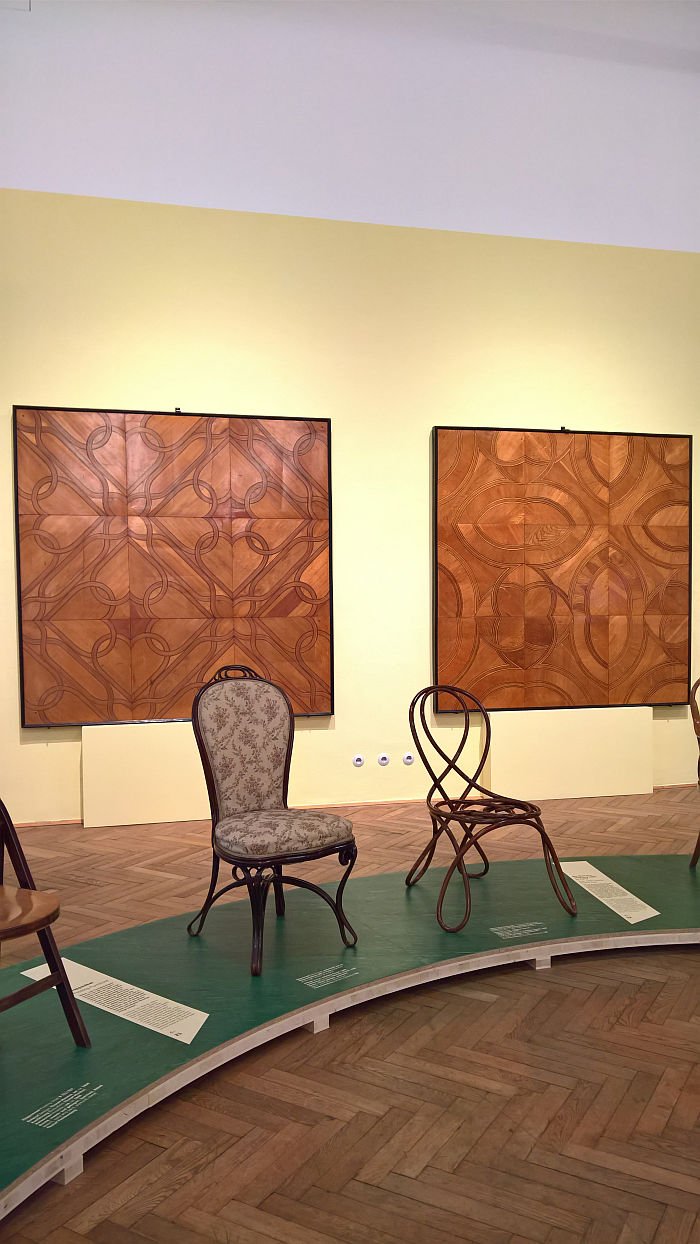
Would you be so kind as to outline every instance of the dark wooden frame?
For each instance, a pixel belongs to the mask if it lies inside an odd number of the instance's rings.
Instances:
[[[439,926],[448,932],[459,932],[468,922],[471,912],[470,880],[484,876],[489,871],[489,860],[479,840],[495,829],[520,825],[531,827],[539,834],[548,875],[555,895],[562,907],[572,916],[577,912],[576,903],[563,872],[555,849],[542,823],[541,810],[536,804],[497,794],[478,783],[490,750],[491,730],[489,716],[484,706],[475,696],[461,688],[447,684],[435,684],[422,689],[414,696],[409,709],[409,725],[416,749],[431,779],[431,784],[426,801],[432,824],[432,836],[407,874],[405,884],[409,888],[421,879],[430,865],[440,838],[446,834],[456,856],[447,869],[438,897],[436,915]],[[440,695],[453,697],[464,716],[462,736],[453,755],[449,756],[434,736],[428,723],[426,709],[434,707]],[[472,776],[458,764],[469,737],[471,712],[483,716],[486,735],[479,763]],[[465,904],[463,917],[454,924],[447,924],[444,915],[444,904],[448,889],[455,872],[459,873],[463,883]],[[444,784],[454,773],[466,784],[458,798],[450,796]],[[473,847],[482,861],[481,872],[468,872],[464,859]],[[426,751],[426,745],[432,749],[443,767],[439,773],[435,771]],[[459,842],[453,825],[462,836]]]
[[[20,553],[20,529],[18,497],[18,439],[17,416],[19,410],[49,410],[66,413],[137,414],[177,417],[247,420],[254,418],[287,423],[291,422],[304,423],[311,422],[325,424],[327,432],[329,617],[330,708],[322,713],[297,713],[300,718],[323,718],[333,716],[335,711],[335,696],[334,673],[335,664],[334,639],[333,576],[332,473],[331,420],[327,418],[315,418],[310,420],[295,416],[258,415],[254,416],[234,413],[182,411],[179,407],[172,411],[119,408],[40,405],[28,403],[14,403],[12,424],[16,586],[16,598],[18,629],[18,653],[20,696],[20,724],[23,729],[63,729],[86,725],[115,725],[146,724],[189,720],[189,718],[160,718],[88,723],[80,722],[45,723],[27,723],[25,717],[22,619],[22,599]]]
[[[91,1043],[53,934],[48,925],[57,918],[60,908],[57,900],[52,910],[43,918],[29,925],[19,925],[15,931],[0,933],[0,942],[36,932],[43,953],[50,970],[47,976],[0,999],[0,1014],[26,1000],[55,987],[75,1044],[86,1049]],[[4,879],[4,858],[7,853],[20,889],[40,893],[35,884],[15,828],[5,804],[0,799],[0,887]]]
[[[346,917],[343,907],[343,894],[357,857],[357,848],[353,835],[345,842],[313,851],[261,857],[242,856],[223,850],[216,840],[216,828],[220,819],[216,786],[206,744],[201,731],[198,712],[200,701],[210,687],[232,678],[252,679],[272,686],[284,696],[289,714],[289,733],[283,778],[283,808],[287,808],[289,774],[294,736],[294,716],[290,699],[281,687],[262,678],[248,666],[222,666],[199,691],[193,700],[192,723],[206,781],[211,813],[212,868],[209,888],[203,906],[186,928],[190,936],[198,936],[201,932],[210,909],[222,895],[245,885],[250,898],[252,925],[251,975],[261,975],[262,967],[264,923],[267,897],[271,885],[274,889],[276,916],[285,916],[284,884],[309,890],[318,895],[330,906],[336,919],[343,943],[348,947],[357,944],[357,934]],[[284,867],[336,854],[344,871],[336,891],[335,899],[325,890],[305,879],[283,873]],[[232,881],[216,890],[221,860],[232,867]]]
[[[490,427],[479,425],[434,425],[431,432],[430,445],[431,497],[431,578],[432,582],[431,643],[432,676],[436,684],[439,678],[438,656],[438,435],[441,431],[528,432],[553,434],[559,432],[575,435],[623,436],[647,438],[656,434],[635,432],[611,431],[595,429]],[[693,434],[665,433],[657,434],[667,439],[683,439],[689,442],[689,481],[688,514],[689,539],[688,586],[688,692],[685,700],[650,705],[646,702],[624,704],[516,706],[504,708],[490,707],[489,712],[516,712],[574,710],[594,708],[673,707],[690,702],[690,679],[692,632],[690,604],[692,600],[693,532],[693,499],[692,486],[693,464]],[[456,711],[441,707],[436,700],[433,710],[438,716]]]

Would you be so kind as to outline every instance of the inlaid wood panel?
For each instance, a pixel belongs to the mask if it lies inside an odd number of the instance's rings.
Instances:
[[[189,717],[194,692],[223,663],[246,663],[285,687],[298,714],[324,714],[332,712],[332,665],[329,500],[329,429],[328,422],[139,412],[83,411],[16,408],[17,522],[23,725],[54,725]]]
[[[490,708],[513,708],[687,703],[689,686],[690,492],[691,444],[690,437],[483,429],[434,428],[435,559],[435,680],[467,687]]]

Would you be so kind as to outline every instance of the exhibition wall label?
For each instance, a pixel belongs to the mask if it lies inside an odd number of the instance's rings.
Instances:
[[[466,687],[490,709],[676,704],[689,702],[690,491],[692,438],[681,436],[441,427],[433,429],[434,563],[434,670],[436,682]]]
[[[194,693],[224,664],[245,664],[285,688],[298,715],[323,715],[333,711],[330,501],[330,426],[327,420],[271,419],[193,414],[14,407],[19,616],[21,643],[22,725],[39,726],[189,718]]]

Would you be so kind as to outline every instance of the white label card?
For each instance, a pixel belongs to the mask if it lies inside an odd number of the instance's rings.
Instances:
[[[561,862],[564,873],[594,897],[632,925],[659,915],[658,911],[634,895],[586,861]]]
[[[63,962],[78,1002],[88,1004],[189,1045],[208,1017],[207,1013],[163,997],[64,958]],[[35,981],[49,974],[49,966],[43,965],[21,973]]]

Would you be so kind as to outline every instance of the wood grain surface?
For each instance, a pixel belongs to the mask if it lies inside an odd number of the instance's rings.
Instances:
[[[25,725],[73,724],[189,717],[195,691],[224,663],[245,662],[284,687],[298,713],[329,714],[332,704],[328,426],[320,421],[17,408],[16,415],[18,535],[22,644],[23,721]]]
[[[467,687],[490,708],[685,703],[688,697],[690,439],[674,437],[436,428],[435,476],[437,553],[436,576],[436,680]]]

